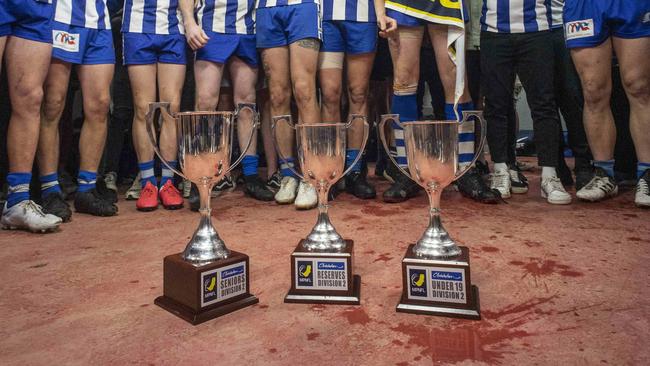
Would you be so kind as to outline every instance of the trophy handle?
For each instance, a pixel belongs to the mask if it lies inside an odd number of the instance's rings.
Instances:
[[[389,158],[398,169],[405,175],[411,179],[414,180],[407,170],[403,169],[397,162],[391,154],[390,151],[385,134],[385,125],[388,121],[395,123],[401,127],[404,127],[399,120],[399,114],[386,114],[381,116],[381,120],[379,124],[379,131],[380,139],[387,154]],[[393,129],[391,126],[391,130]]]
[[[485,120],[483,117],[483,111],[463,111],[462,114],[463,120],[462,118],[461,124],[467,122],[470,117],[475,117],[479,120],[481,128],[481,138],[479,143],[479,147],[476,151],[475,155],[471,163],[464,168],[462,172],[456,174],[455,179],[461,178],[464,174],[468,172],[478,159],[482,153],[486,139],[486,125]]]
[[[238,125],[239,121],[239,114],[243,109],[247,109],[251,110],[253,117],[253,124],[251,127],[251,133],[246,144],[245,149],[242,150],[241,154],[237,160],[233,163],[231,163],[229,168],[227,172],[231,172],[243,159],[250,146],[253,142],[253,138],[256,130],[259,126],[259,115],[257,111],[256,105],[252,103],[239,103],[236,110],[235,109],[234,117]],[[234,123],[231,126],[231,148],[230,146],[231,157],[232,159],[232,155],[234,140],[235,139],[234,132]]]
[[[154,152],[159,158],[162,164],[175,173],[185,179],[188,179],[183,173],[170,165],[163,156],[158,147],[154,123],[155,116],[158,109],[161,113],[158,119],[163,120],[162,115],[165,114],[171,119],[175,121],[178,119],[170,112],[170,103],[166,102],[155,102],[149,104],[149,110],[145,117],[146,127],[149,139],[153,147]]]
[[[346,124],[346,130],[350,128],[355,119],[361,119],[364,126],[364,132],[363,141],[359,151],[359,153],[353,163],[345,170],[341,176],[342,177],[346,176],[357,163],[361,158],[365,149],[369,135],[369,125],[367,121],[367,117],[365,115],[357,114],[352,114]]]
[[[292,115],[282,115],[280,116],[276,116],[272,117],[271,123],[272,137],[272,141],[275,149],[278,155],[281,159],[286,161],[286,157],[282,154],[281,150],[278,145],[277,140],[276,126],[279,121],[285,121],[289,127],[295,131],[296,127],[292,120]],[[293,167],[289,166],[292,172],[302,180],[305,181],[304,176],[296,171]]]

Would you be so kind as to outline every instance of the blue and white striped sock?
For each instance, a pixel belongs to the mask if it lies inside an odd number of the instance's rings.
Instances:
[[[41,193],[42,197],[46,196],[53,193],[62,193],[58,180],[58,173],[55,172],[51,174],[40,176],[41,189]]]
[[[157,183],[154,173],[154,160],[144,162],[138,164],[140,172],[140,178],[141,188],[145,186],[147,182],[151,182],[155,187]]]
[[[459,168],[463,169],[471,163],[474,157],[475,141],[475,126],[473,120],[469,120],[459,125],[459,134],[458,138],[459,144]],[[458,120],[454,111],[454,105],[449,103],[445,104],[445,118],[449,120]],[[475,109],[472,101],[467,102],[458,104],[457,108],[459,117],[462,118],[462,112]]]
[[[637,165],[637,179],[640,179],[643,174],[644,174],[646,170],[650,169],[650,163],[646,162],[638,162]]]
[[[417,97],[415,92],[412,94],[393,94],[391,108],[391,113],[398,114],[402,122],[414,121],[417,120]],[[407,156],[405,148],[404,133],[402,129],[396,124],[393,125],[394,131],[393,129],[395,143],[396,153],[395,159],[399,166],[403,168],[407,168]]]
[[[162,164],[162,171],[160,183],[159,182],[160,187],[163,187],[166,183],[168,181],[173,179],[174,175],[173,171],[166,166],[166,165]],[[176,169],[178,164],[178,162],[174,160],[175,161],[168,161],[168,163],[172,168]]]
[[[7,204],[7,208],[10,208],[23,201],[26,201],[30,199],[29,191],[32,174],[29,172],[23,172],[21,173],[9,173],[7,176],[8,189]]]
[[[615,161],[616,160],[613,159],[609,160],[594,160],[593,163],[594,167],[597,167],[603,169],[607,174],[609,176],[613,178],[614,176],[614,169]]]
[[[298,179],[298,178],[294,172],[289,168],[291,167],[292,169],[295,165],[294,164],[294,158],[288,157],[290,158],[284,159],[286,160],[281,159],[277,160],[279,161],[280,168],[280,172],[283,177],[289,176]]]
[[[79,170],[78,177],[77,179],[78,183],[78,187],[77,192],[86,192],[91,190],[95,188],[96,186],[97,173],[95,172]]]
[[[348,169],[357,158],[360,153],[360,150],[356,149],[347,149],[346,152],[346,163],[345,165]],[[364,158],[360,158],[356,163],[351,169],[351,172],[360,172],[361,170],[361,160]]]

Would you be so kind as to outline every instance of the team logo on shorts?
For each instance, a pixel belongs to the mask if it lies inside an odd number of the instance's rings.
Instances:
[[[565,30],[566,40],[570,40],[575,39],[589,37],[594,35],[594,24],[593,19],[585,19],[587,20],[582,20],[570,22],[566,23]]]
[[[79,52],[79,34],[71,34],[65,31],[53,30],[53,47],[61,49],[65,51],[72,52]]]
[[[648,12],[643,16],[642,21],[645,25],[645,23],[650,23],[650,12]]]

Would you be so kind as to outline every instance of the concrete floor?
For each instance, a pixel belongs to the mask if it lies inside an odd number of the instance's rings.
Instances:
[[[362,276],[362,306],[336,306],[283,304],[290,282],[289,256],[299,239],[306,234],[315,221],[316,211],[300,212],[292,208],[255,202],[238,191],[213,200],[215,225],[230,248],[250,254],[252,290],[260,299],[259,304],[194,327],[152,304],[155,297],[162,293],[162,257],[182,250],[197,224],[198,214],[186,210],[137,213],[133,202],[120,201],[120,214],[112,218],[96,218],[78,214],[56,234],[38,235],[19,232],[0,232],[0,365],[87,365],[91,364],[248,365],[326,364],[335,365],[515,364],[612,365],[650,364],[650,265],[650,211],[633,208],[631,191],[605,203],[550,206],[539,197],[539,176],[530,173],[531,193],[511,198],[508,205],[487,206],[475,203],[450,190],[443,195],[444,223],[456,240],[470,247],[473,283],[479,286],[483,321],[473,321],[395,313],[401,290],[400,261],[408,244],[418,238],[426,224],[426,199],[423,195],[404,204],[390,205],[377,201],[362,201],[345,194],[332,204],[331,217],[341,234],[356,241],[356,272]],[[376,181],[381,192],[388,184]]]

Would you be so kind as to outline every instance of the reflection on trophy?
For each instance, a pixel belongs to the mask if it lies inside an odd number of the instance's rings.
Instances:
[[[360,304],[360,276],[352,275],[353,240],[344,240],[330,222],[328,214],[328,193],[331,186],[348,173],[361,156],[345,170],[345,159],[347,140],[347,131],[355,121],[364,123],[364,137],[360,151],[363,151],[368,137],[369,127],[365,116],[353,115],[348,123],[293,124],[291,115],[273,117],[273,127],[274,141],[277,123],[285,122],[295,130],[299,163],[303,174],[295,173],[316,188],[318,195],[318,216],[317,223],[307,237],[301,240],[291,256],[292,286],[284,302],[297,303],[315,303]],[[279,157],[285,158],[275,142]]]
[[[258,124],[254,105],[241,104],[235,113],[227,112],[187,112],[171,115],[168,103],[152,103],[146,118],[148,134],[156,152],[162,163],[179,175],[196,184],[200,197],[200,211],[201,217],[199,225],[183,253],[169,255],[164,258],[164,295],[154,299],[156,304],[193,324],[197,324],[256,303],[258,299],[250,294],[249,271],[249,257],[245,254],[227,249],[225,244],[216,231],[211,221],[210,194],[212,187],[236,166],[243,158],[251,142]],[[176,127],[178,144],[178,159],[182,172],[172,168],[163,157],[158,148],[156,129],[161,126],[155,124],[156,111],[160,111],[161,120],[173,121]],[[253,114],[253,124],[248,144],[242,147],[242,154],[235,162],[231,163],[231,156],[234,121],[242,110],[246,110]]]
[[[430,201],[429,225],[415,245],[410,245],[402,262],[403,280],[403,294],[396,311],[480,319],[478,288],[471,285],[470,274],[469,251],[467,247],[460,247],[452,240],[442,224],[440,217],[440,200],[443,189],[468,171],[482,151],[485,140],[485,124],[481,112],[463,112],[463,120],[460,124],[455,121],[417,121],[400,123],[398,115],[384,115],[379,126],[380,136],[385,149],[389,151],[385,128],[387,122],[395,123],[404,130],[405,147],[408,161],[408,172],[400,167],[401,171],[425,189]],[[459,169],[458,159],[459,129],[474,130],[473,116],[480,121],[482,138],[472,162],[463,169]],[[388,154],[394,164],[399,167],[389,152]]]

